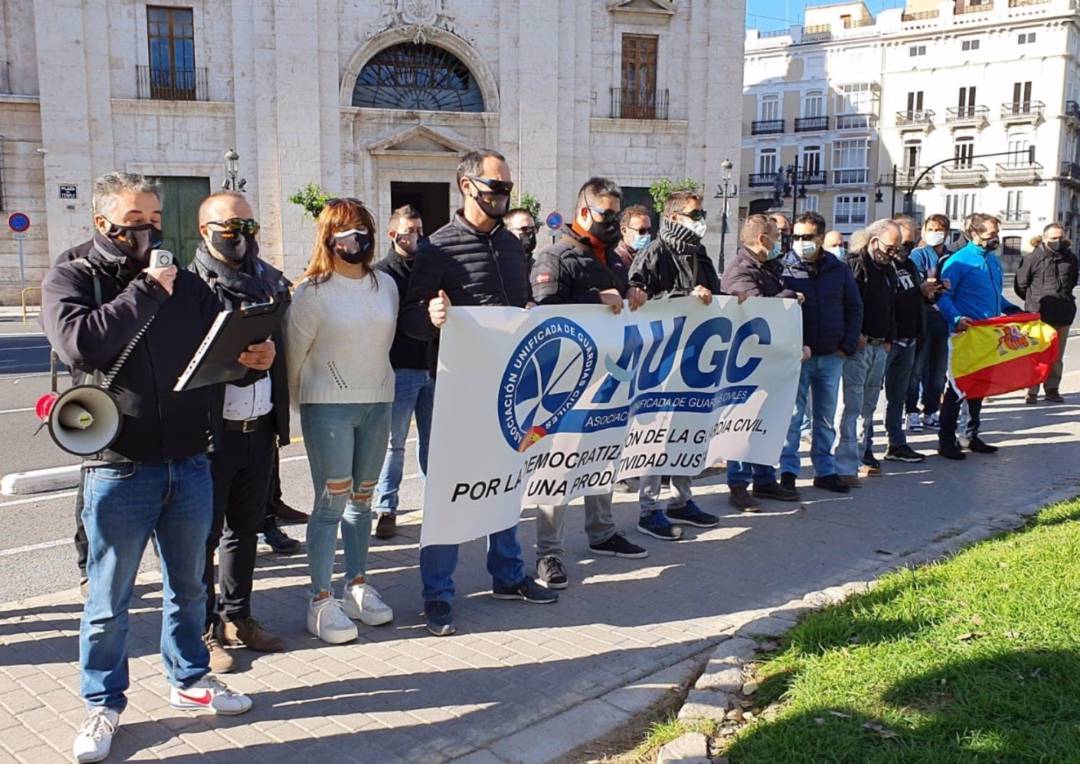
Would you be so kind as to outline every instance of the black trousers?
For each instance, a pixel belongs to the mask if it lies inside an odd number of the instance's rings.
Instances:
[[[943,447],[953,446],[956,442],[956,432],[960,410],[961,400],[951,385],[947,383],[946,390],[940,411],[939,445]],[[967,398],[967,403],[969,415],[969,420],[967,434],[971,437],[977,436],[980,428],[980,417],[983,400]]]
[[[276,525],[277,519],[278,506],[282,501],[282,490],[280,476],[280,448],[275,444],[273,457],[272,470],[265,517],[264,530],[271,529]]]
[[[248,433],[225,431],[219,446],[210,457],[214,489],[214,519],[208,542],[204,578],[207,588],[207,628],[216,623],[221,616],[230,621],[251,616],[250,604],[258,536],[265,521],[276,449],[271,417],[264,417],[255,431]],[[219,557],[220,596],[215,594],[214,555],[216,549]]]

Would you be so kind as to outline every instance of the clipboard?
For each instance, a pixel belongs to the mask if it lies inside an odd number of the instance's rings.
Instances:
[[[265,341],[281,325],[288,301],[280,300],[274,302],[259,304],[220,313],[174,387],[173,392],[180,392],[220,383],[238,381],[250,371],[236,360],[248,346]]]

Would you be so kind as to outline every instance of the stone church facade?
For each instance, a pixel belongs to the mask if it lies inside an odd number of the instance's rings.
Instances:
[[[225,151],[236,149],[239,173],[260,222],[263,253],[295,276],[305,266],[313,228],[288,197],[311,181],[333,194],[362,198],[383,227],[393,206],[407,202],[421,206],[429,231],[446,220],[460,202],[453,180],[459,156],[471,147],[492,146],[507,155],[518,189],[539,199],[543,212],[571,210],[575,190],[588,175],[607,175],[625,186],[632,200],[646,199],[648,186],[659,177],[692,178],[704,184],[712,226],[707,242],[715,249],[719,236],[719,200],[712,200],[725,158],[739,163],[744,0],[237,0],[1,0],[0,5],[0,207],[5,218],[17,210],[30,215],[22,269],[28,287],[37,283],[56,254],[88,237],[92,178],[116,168],[160,177],[166,187],[166,243],[186,257],[197,240],[193,215],[199,199],[226,180]],[[21,284],[17,243],[7,230],[0,234],[0,301],[17,303]]]

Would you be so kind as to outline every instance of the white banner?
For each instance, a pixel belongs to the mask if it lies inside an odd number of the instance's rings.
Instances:
[[[603,306],[548,306],[525,310],[513,308],[452,308],[442,332],[421,541],[421,545],[461,543],[517,524],[522,506],[564,504],[579,496],[608,492],[616,480],[648,474],[695,475],[721,458],[775,464],[791,421],[801,361],[801,312],[795,300],[752,298],[740,305],[731,297],[716,297],[708,307],[695,298],[654,301],[634,313],[627,310],[616,316]]]

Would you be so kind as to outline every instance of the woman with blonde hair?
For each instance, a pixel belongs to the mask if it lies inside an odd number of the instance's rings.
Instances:
[[[326,643],[337,644],[354,640],[359,633],[352,619],[374,626],[391,622],[394,613],[365,578],[371,525],[371,500],[387,446],[390,414],[395,388],[389,352],[395,332],[399,298],[393,278],[371,267],[376,232],[373,217],[359,200],[334,199],[318,215],[313,255],[293,298],[287,322],[286,353],[292,400],[298,407],[316,497],[307,532],[311,595],[307,617],[308,630]],[[344,548],[346,573],[342,600],[333,597],[331,582],[339,525]]]

